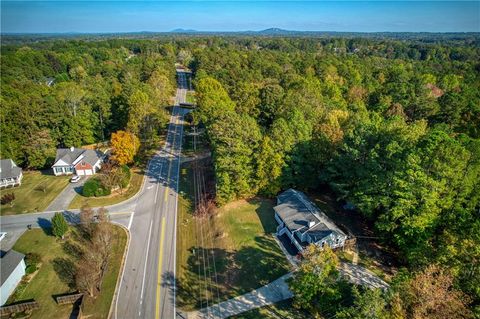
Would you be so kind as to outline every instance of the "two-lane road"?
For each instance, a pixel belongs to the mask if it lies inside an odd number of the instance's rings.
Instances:
[[[126,261],[113,311],[113,318],[117,319],[152,318],[175,318],[175,276],[176,224],[177,202],[181,147],[183,132],[183,117],[186,111],[175,105],[172,112],[165,147],[151,160],[147,174],[148,180],[143,193],[138,197],[134,215],[130,228],[131,238]],[[178,86],[176,100],[176,105],[185,101],[186,93],[186,78],[184,72],[178,72]]]

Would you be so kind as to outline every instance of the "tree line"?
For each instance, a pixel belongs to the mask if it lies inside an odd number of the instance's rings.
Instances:
[[[0,138],[0,157],[11,158],[21,167],[39,169],[47,167],[52,164],[57,147],[78,147],[108,140],[111,134],[119,130],[128,130],[140,139],[144,148],[154,145],[169,118],[164,107],[170,105],[175,86],[175,73],[174,64],[177,54],[171,45],[157,42],[125,41],[112,40],[99,42],[58,40],[56,41],[2,46],[0,70],[2,74],[1,81],[1,105],[0,118],[2,130]]]
[[[261,194],[272,197],[282,190],[291,187],[309,191],[327,185],[334,190],[340,200],[353,204],[359,212],[374,222],[377,233],[384,241],[399,251],[402,261],[413,269],[422,268],[433,263],[438,263],[450,269],[455,278],[455,284],[472,297],[478,313],[479,309],[480,210],[480,50],[478,45],[439,43],[423,44],[407,41],[361,39],[362,46],[350,48],[339,40],[332,49],[331,41],[325,45],[322,40],[289,38],[261,39],[214,38],[207,41],[197,40],[195,48],[184,46],[191,52],[190,65],[194,71],[198,105],[194,120],[205,126],[213,152],[217,189],[217,202],[221,205],[231,200]]]

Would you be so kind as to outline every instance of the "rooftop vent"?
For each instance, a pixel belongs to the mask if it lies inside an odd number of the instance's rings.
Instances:
[[[308,223],[308,227],[311,228],[315,225],[315,221],[309,221]]]
[[[72,145],[70,148],[71,153],[72,152],[74,151],[74,147]]]

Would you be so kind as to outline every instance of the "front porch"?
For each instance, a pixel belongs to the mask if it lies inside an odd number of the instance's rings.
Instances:
[[[1,179],[0,182],[0,188],[4,188],[20,186],[21,184],[21,175],[20,177],[14,178],[9,178]]]
[[[72,166],[54,166],[53,168],[53,172],[55,176],[64,175],[69,175],[74,173],[74,167]]]

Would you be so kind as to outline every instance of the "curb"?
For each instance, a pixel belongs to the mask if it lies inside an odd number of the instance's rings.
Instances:
[[[126,261],[128,253],[131,240],[131,236],[130,232],[125,226],[121,224],[116,222],[112,222],[112,224],[114,224],[120,227],[124,230],[127,235],[127,240],[122,258],[121,266],[118,273],[117,278],[116,285],[112,299],[109,311],[107,318],[109,319],[112,318],[113,307],[115,303],[117,300],[119,291],[121,284],[121,279],[122,279],[126,263]]]

